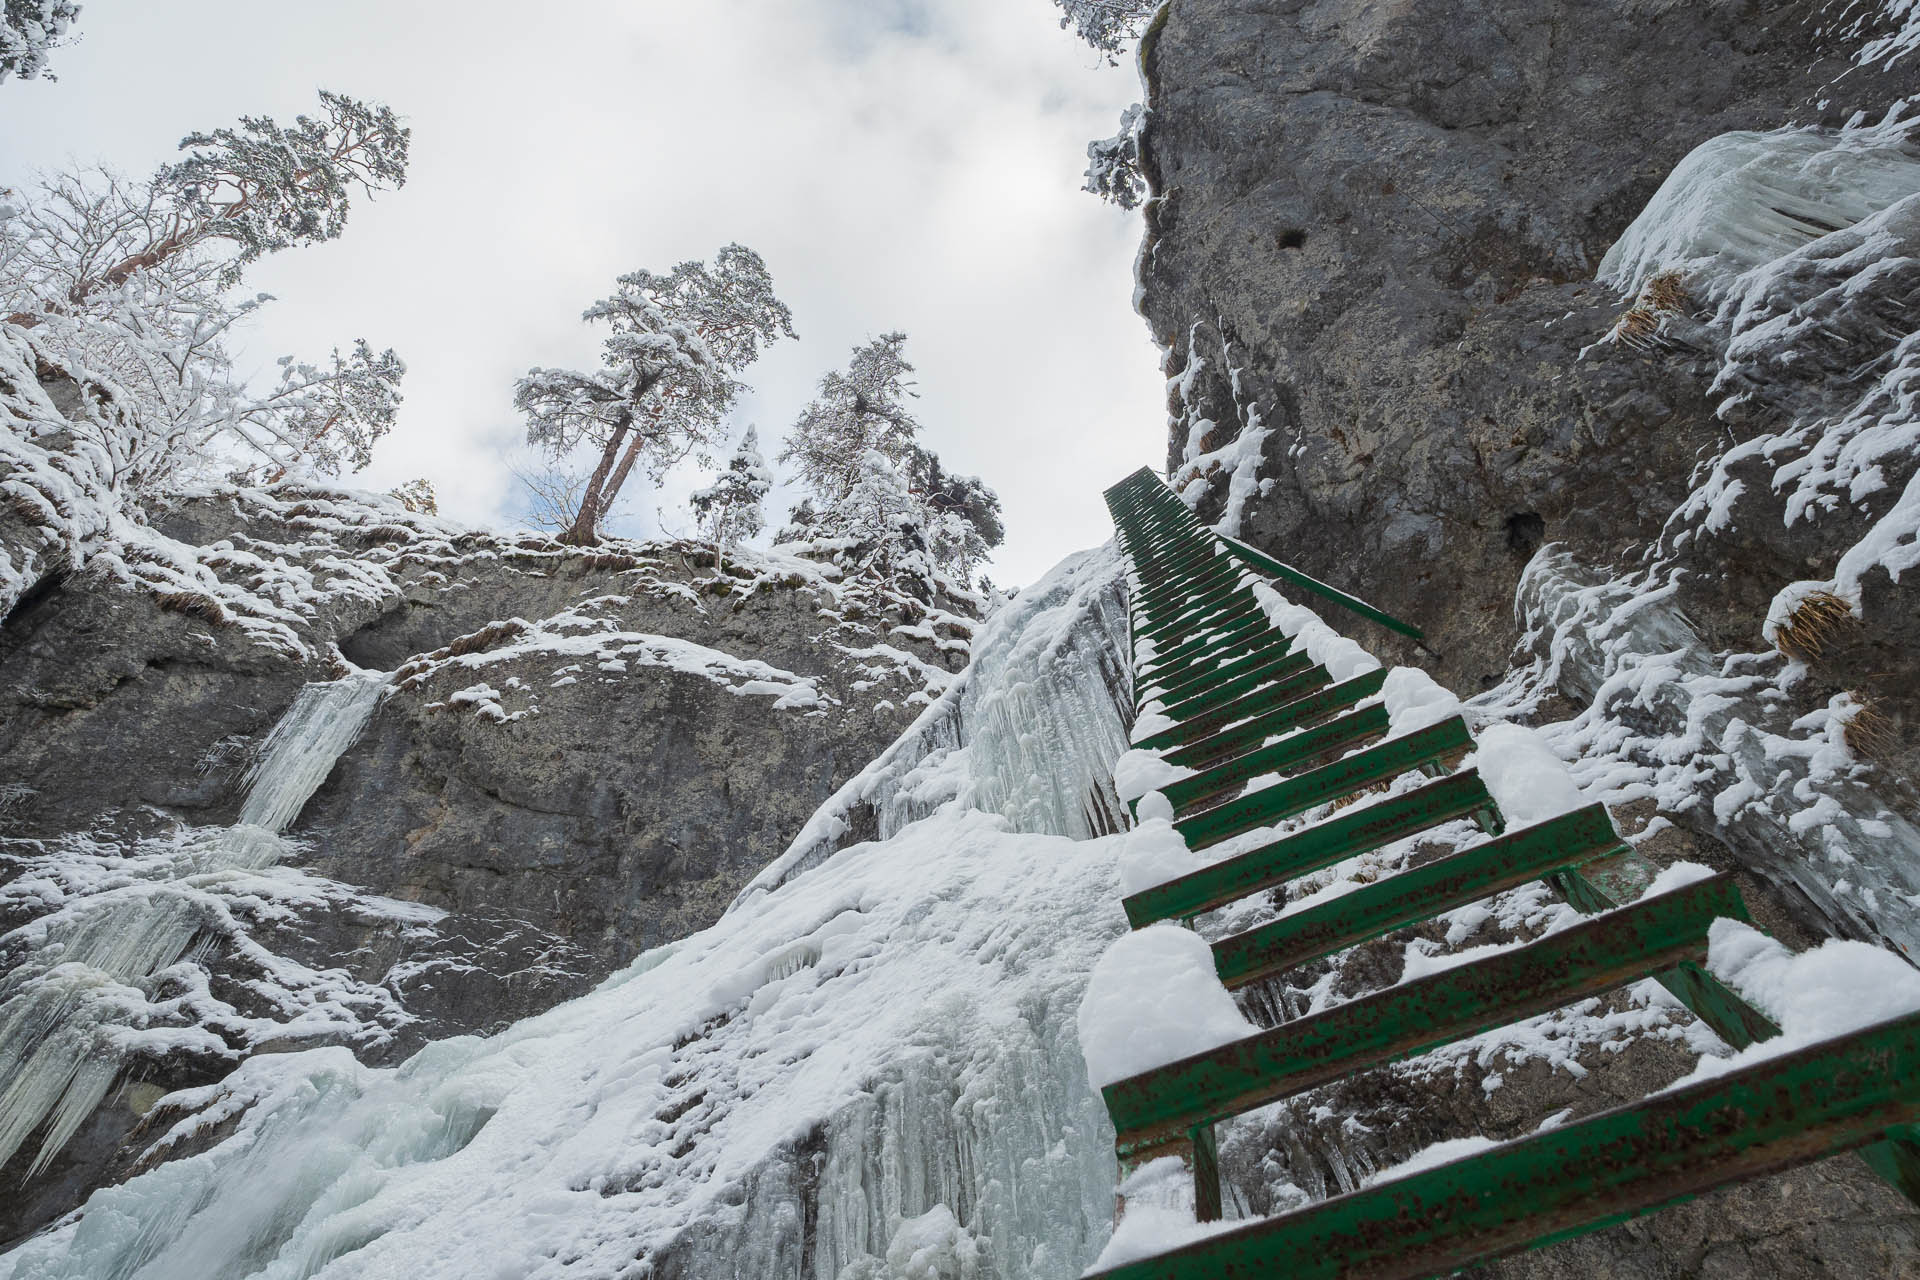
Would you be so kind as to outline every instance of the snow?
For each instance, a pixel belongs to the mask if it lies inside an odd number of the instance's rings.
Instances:
[[[1367,1179],[1363,1185],[1369,1186],[1406,1177],[1458,1160],[1465,1159],[1498,1146],[1497,1142],[1482,1136],[1474,1135],[1439,1141],[1428,1146],[1407,1159],[1380,1170]]]
[[[1336,632],[1305,606],[1293,603],[1267,582],[1256,582],[1252,587],[1253,594],[1274,626],[1293,639],[1296,648],[1307,653],[1316,664],[1324,666],[1333,682],[1339,683],[1378,669],[1382,665],[1356,642]]]
[[[211,1110],[182,1119],[159,1140],[179,1150],[220,1123],[234,1130],[219,1143],[98,1193],[81,1215],[0,1259],[0,1277],[125,1275],[144,1261],[143,1276],[538,1277],[626,1273],[639,1258],[689,1275],[827,1276],[872,1257],[934,1269],[977,1251],[981,1275],[1060,1276],[1084,1266],[1105,1239],[1115,1177],[1111,1132],[1074,1041],[1075,1010],[1096,955],[1124,927],[1111,883],[1119,841],[1011,833],[1000,816],[954,805],[878,844],[861,845],[740,904],[711,929],[645,955],[591,994],[489,1038],[441,1041],[395,1069],[364,1068],[339,1048],[251,1058],[223,1084],[173,1101]],[[815,1223],[811,1255],[802,1248],[800,1197]]]
[[[1133,895],[1201,869],[1204,864],[1191,850],[1166,816],[1141,819],[1134,828],[1125,834],[1120,859],[1120,890],[1123,897]]]
[[[1167,762],[1157,753],[1134,748],[1122,754],[1114,765],[1113,780],[1118,797],[1124,801],[1137,800],[1148,792],[1160,790],[1171,784],[1193,776],[1196,771]]]
[[[1475,767],[1510,827],[1532,825],[1577,809],[1588,803],[1568,769],[1538,731],[1510,723],[1496,723],[1485,726],[1476,734],[1477,747],[1462,767]]]
[[[627,602],[625,595],[601,594],[585,599],[535,624],[519,619],[493,624],[506,640],[487,648],[458,654],[448,648],[414,659],[394,674],[398,688],[420,688],[446,674],[464,680],[491,670],[517,667],[529,659],[571,659],[568,668],[584,676],[590,666],[596,681],[632,678],[638,671],[649,669],[706,680],[739,697],[771,697],[774,709],[816,712],[839,704],[812,679],[757,660],[744,659],[680,638],[628,630],[618,625],[618,608]],[[453,691],[427,707],[469,707],[482,716],[503,724],[516,720],[535,706],[528,690],[519,690],[528,705],[510,713],[505,708],[506,692],[483,679]],[[512,677],[498,676],[504,685],[513,685]]]
[[[1194,1180],[1192,1172],[1179,1157],[1165,1156],[1146,1162],[1132,1172],[1118,1187],[1125,1208],[1109,1241],[1089,1270],[1102,1270],[1146,1258],[1242,1225],[1238,1222],[1222,1221],[1202,1224],[1196,1221]]]
[[[1124,746],[1122,681],[1086,658],[1117,654],[1123,627],[1110,551],[1078,558],[1053,588],[1022,593],[1019,634],[984,634],[979,690],[954,689],[889,756],[876,789],[935,791],[884,840],[827,851],[807,870],[789,865],[704,933],[647,954],[587,996],[489,1038],[438,1042],[396,1069],[365,1068],[340,1048],[251,1057],[221,1085],[172,1097],[159,1114],[178,1120],[154,1141],[170,1153],[221,1140],[99,1194],[79,1216],[0,1259],[0,1276],[99,1275],[430,1276],[619,1274],[643,1259],[686,1275],[1068,1275],[1084,1266],[1106,1238],[1115,1178],[1111,1132],[1074,1040],[1085,977],[1109,940],[1125,931],[1113,884],[1124,837],[1076,839],[1010,830],[1010,819],[970,802],[996,793],[978,775],[1009,767],[956,713],[1022,683],[1044,715],[1091,714],[1093,698],[1107,698],[1086,768],[1108,770]],[[816,831],[846,820],[830,802]]]
[[[1782,1034],[1723,1057],[1703,1057],[1692,1073],[1672,1087],[1708,1079],[1892,1019],[1920,1012],[1920,971],[1883,948],[1837,938],[1798,955],[1746,923],[1721,918],[1710,925],[1707,969],[1775,1022]]]
[[[1390,733],[1399,736],[1432,726],[1464,712],[1463,704],[1453,693],[1437,683],[1422,670],[1409,666],[1399,666],[1390,669],[1384,680],[1381,697],[1389,716]]]
[[[1122,936],[1109,947],[1094,967],[1078,1016],[1079,1043],[1086,1060],[1089,1081],[1097,1089],[1253,1034],[1257,1029],[1246,1020],[1217,976],[1210,947],[1198,934],[1173,922],[1160,922]]]
[[[1175,815],[1174,810],[1168,798],[1161,791],[1150,791],[1133,803],[1133,812],[1139,823],[1164,822],[1171,824]]]
[[[1137,743],[1179,726],[1179,722],[1161,712],[1143,711],[1136,719],[1130,734],[1130,741]]]
[[[1841,932],[1883,939],[1910,954],[1920,954],[1920,829],[1868,786],[1845,743],[1845,726],[1858,705],[1839,694],[1805,715],[1785,683],[1795,668],[1775,655],[1716,654],[1671,604],[1677,586],[1657,568],[1631,578],[1613,579],[1583,568],[1562,548],[1549,543],[1527,565],[1515,595],[1534,661],[1506,684],[1473,701],[1479,714],[1524,715],[1550,689],[1590,702],[1585,712],[1541,731],[1588,798],[1614,805],[1649,799],[1666,814],[1702,810],[1747,860],[1805,895]]]

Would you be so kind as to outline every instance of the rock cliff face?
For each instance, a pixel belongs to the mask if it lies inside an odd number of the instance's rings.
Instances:
[[[1435,672],[1466,693],[1499,681],[1518,635],[1510,606],[1522,567],[1544,541],[1565,542],[1592,561],[1609,562],[1645,548],[1689,493],[1695,464],[1730,443],[1709,388],[1717,353],[1681,347],[1647,354],[1621,343],[1594,349],[1626,304],[1594,278],[1602,257],[1687,152],[1717,134],[1798,124],[1839,127],[1858,109],[1874,120],[1920,85],[1920,71],[1857,68],[1862,38],[1822,4],[1629,0],[1503,4],[1175,0],[1142,49],[1150,106],[1143,147],[1154,192],[1141,268],[1142,310],[1169,356],[1172,469],[1210,480],[1205,511],[1226,515],[1238,436],[1259,429],[1256,497],[1236,512],[1248,536],[1426,626]],[[1756,585],[1727,628],[1752,644],[1774,588],[1801,576],[1816,545],[1781,547],[1770,563],[1747,563]]]
[[[1426,628],[1422,645],[1329,613],[1329,621],[1476,698],[1478,714],[1541,722],[1586,783],[1647,832],[1642,852],[1736,869],[1767,927],[1799,944],[1852,935],[1916,955],[1915,724],[1920,687],[1913,574],[1916,502],[1910,355],[1920,182],[1897,108],[1920,88],[1920,70],[1884,57],[1913,34],[1878,6],[1613,0],[1497,4],[1359,0],[1171,0],[1140,46],[1148,109],[1138,148],[1149,187],[1138,305],[1167,354],[1172,482],[1221,528]],[[1505,1135],[1563,1105],[1580,1112],[1660,1086],[1672,1048],[1644,1026],[1585,1062],[1578,1085],[1537,1061],[1481,1092],[1485,1063],[1427,1078],[1389,1073],[1239,1130],[1221,1151],[1251,1209],[1336,1190],[1425,1143],[1467,1132]],[[1493,1268],[1511,1276],[1904,1275],[1920,1216],[1848,1158]],[[1377,986],[1365,947],[1316,980]],[[1270,1019],[1306,990],[1268,992]]]
[[[0,1212],[0,1241],[31,1230],[125,1168],[120,1144],[159,1091],[217,1080],[250,1052],[342,1042],[368,1062],[396,1062],[430,1039],[496,1029],[583,992],[644,949],[711,924],[745,882],[783,849],[809,815],[936,697],[964,656],[971,618],[932,610],[914,618],[865,616],[817,565],[747,554],[718,574],[709,551],[689,545],[613,544],[588,551],[460,529],[364,495],[288,487],[195,495],[95,547],[80,573],[44,572],[64,558],[15,554],[12,564],[38,569],[0,626],[0,971],[24,960],[63,916],[77,919],[107,894],[178,873],[168,860],[235,820],[261,744],[304,687],[355,667],[393,674],[371,719],[287,832],[292,850],[267,874],[188,877],[200,925],[187,973],[167,977],[141,1016],[154,1041],[60,1158]],[[43,550],[58,541],[24,520],[9,549]],[[197,586],[160,589],[138,574],[152,564]],[[17,1180],[35,1150],[29,1143],[0,1176]]]

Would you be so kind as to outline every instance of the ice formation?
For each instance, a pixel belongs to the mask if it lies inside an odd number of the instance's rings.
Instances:
[[[225,1048],[209,1031],[153,1028],[164,1008],[163,989],[180,985],[185,975],[173,972],[203,928],[207,902],[197,889],[212,879],[259,870],[279,860],[286,847],[280,836],[362,730],[387,682],[382,673],[355,672],[338,681],[307,685],[270,734],[251,773],[238,824],[223,831],[206,833],[183,848],[176,859],[145,862],[146,876],[135,874],[13,931],[0,944],[25,956],[0,982],[0,1141],[0,1165],[45,1125],[30,1177],[58,1153],[111,1089],[129,1055],[158,1038],[218,1052]]]
[[[156,1145],[168,1152],[222,1140],[97,1194],[76,1215],[0,1258],[0,1277],[414,1276],[738,1275],[870,1280],[925,1276],[1067,1277],[1078,1273],[1107,1240],[1116,1175],[1110,1127],[1077,1045],[1075,1015],[1094,960],[1125,927],[1115,880],[1122,835],[1096,836],[1087,792],[1126,747],[1118,558],[1109,548],[1072,559],[989,621],[970,673],[809,829],[815,833],[708,931],[645,954],[594,992],[490,1038],[440,1041],[396,1069],[364,1068],[343,1048],[254,1056],[223,1083],[162,1104],[190,1111]],[[862,804],[883,823],[878,841],[843,842]]]
[[[1645,208],[1603,258],[1597,278],[1627,293],[1637,293],[1650,277],[1664,270],[1683,271],[1705,301],[1718,301],[1738,274],[1780,257],[1798,247],[1859,222],[1920,190],[1920,162],[1904,146],[1907,129],[1897,127],[1832,134],[1806,129],[1724,133],[1701,144],[1678,164]]]
[[[1758,655],[1715,655],[1670,602],[1674,587],[1614,580],[1582,568],[1560,547],[1548,543],[1529,564],[1518,587],[1517,606],[1538,661],[1522,682],[1531,689],[1562,689],[1591,704],[1585,713],[1548,731],[1560,755],[1577,759],[1573,774],[1591,798],[1622,804],[1650,796],[1667,813],[1705,808],[1727,840],[1781,881],[1796,885],[1844,934],[1883,939],[1909,956],[1920,955],[1920,832],[1864,785],[1843,740],[1845,721],[1830,709],[1796,719],[1778,682],[1779,659]],[[1512,685],[1489,696],[1489,703],[1515,703]]]
[[[1015,830],[1083,838],[1116,830],[1125,823],[1112,778],[1113,765],[1128,748],[1124,647],[1127,625],[1119,552],[1111,545],[1072,557],[996,613],[976,638],[970,663],[894,744],[824,804],[780,856],[742,890],[741,899],[766,891],[828,857],[850,832],[870,833],[884,840],[956,798],[1006,817]]]

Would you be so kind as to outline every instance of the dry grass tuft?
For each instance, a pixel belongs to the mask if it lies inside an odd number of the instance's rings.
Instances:
[[[232,625],[232,619],[224,607],[216,600],[202,593],[191,591],[178,590],[158,593],[155,598],[161,609],[198,618],[213,625],[224,627]]]
[[[1391,789],[1392,781],[1387,780],[1360,789],[1351,793],[1336,798],[1329,803],[1329,813],[1337,812],[1372,796],[1385,794]]]
[[[1847,721],[1843,731],[1844,741],[1849,751],[1857,758],[1884,760],[1896,754],[1901,745],[1894,721],[1882,710],[1875,699],[1854,694],[1858,707]]]
[[[1783,624],[1776,631],[1773,642],[1780,651],[1790,657],[1809,663],[1816,661],[1840,629],[1854,624],[1852,611],[1845,601],[1831,592],[1815,591],[1803,597]]]
[[[446,657],[457,657],[486,650],[499,643],[517,638],[527,632],[529,625],[517,619],[508,619],[491,623],[477,631],[457,638],[450,643],[443,652]]]
[[[1666,315],[1684,314],[1690,309],[1691,301],[1679,272],[1670,270],[1657,273],[1648,279],[1631,307],[1618,318],[1607,338],[1639,350],[1649,350],[1661,344],[1660,330]]]

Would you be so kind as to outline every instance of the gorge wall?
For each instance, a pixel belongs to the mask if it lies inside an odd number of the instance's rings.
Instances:
[[[1768,928],[1803,945],[1830,936],[1860,937],[1915,957],[1920,678],[1913,550],[1920,506],[1910,392],[1920,173],[1902,114],[1920,83],[1906,17],[1869,4],[1624,1],[1494,4],[1176,0],[1159,10],[1139,49],[1147,107],[1137,148],[1148,191],[1136,302],[1166,354],[1172,484],[1220,528],[1425,628],[1421,644],[1316,608],[1383,656],[1426,667],[1486,716],[1539,724],[1655,862],[1684,857],[1736,872]],[[1878,1242],[1913,1238],[1915,1214],[1849,1159],[1495,1267],[1513,1275],[1905,1274]],[[1501,1094],[1431,1082],[1299,1107],[1243,1137],[1246,1185],[1337,1190],[1392,1128],[1466,1108],[1480,1133],[1509,1123],[1485,1112],[1574,1096],[1512,1072]],[[1327,981],[1372,983],[1393,980],[1399,943],[1342,962]],[[1634,1094],[1657,1035],[1614,1057],[1610,1077]]]
[[[117,1087],[64,1150],[0,1210],[0,1239],[13,1239],[69,1208],[133,1157],[120,1145],[158,1094],[219,1079],[250,1053],[342,1043],[368,1062],[398,1062],[432,1039],[497,1030],[585,991],[641,952],[709,925],[815,810],[942,691],[964,654],[973,618],[928,607],[912,618],[871,614],[810,562],[745,554],[717,573],[710,550],[690,544],[612,544],[587,550],[463,529],[374,496],[291,485],[190,495],[129,526],[77,545],[29,499],[72,498],[49,478],[85,462],[18,419],[0,481],[14,495],[5,548],[25,582],[0,628],[0,964],[16,985],[60,961],[59,939],[130,895],[186,895],[197,924],[185,964],[134,982],[147,1002],[116,1020],[141,1036]],[[261,874],[194,872],[192,850],[236,820],[264,739],[304,689],[353,669],[390,674],[371,718],[297,817],[279,867]],[[0,1174],[17,1183],[37,1152],[28,1141]]]

